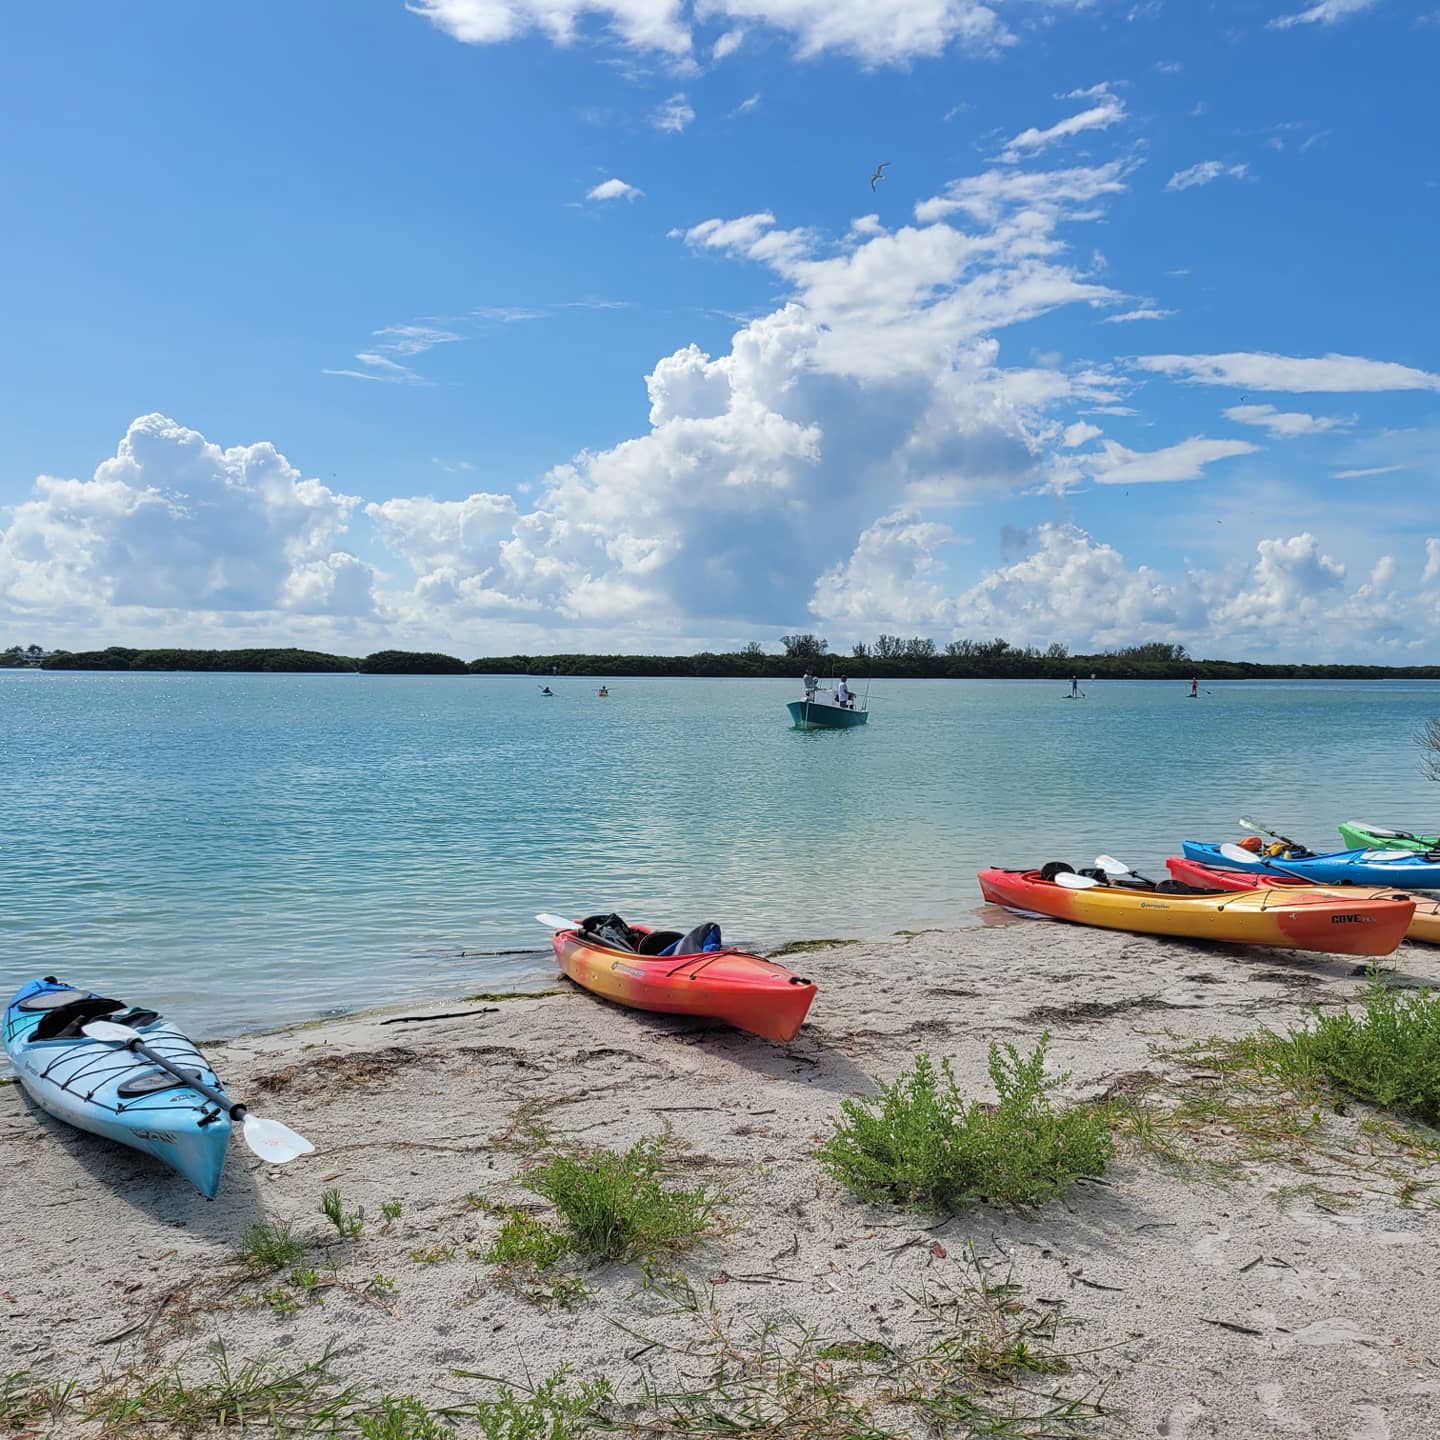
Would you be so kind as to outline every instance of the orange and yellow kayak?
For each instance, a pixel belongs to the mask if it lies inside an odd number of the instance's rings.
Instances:
[[[1173,878],[1183,883],[1228,890],[1271,888],[1292,892],[1302,889],[1326,888],[1298,878],[1214,868],[1182,857],[1169,857],[1165,862]],[[1410,891],[1405,897],[1414,900],[1415,912],[1407,932],[1407,939],[1440,945],[1440,899]],[[1394,898],[1395,892],[1383,888],[1363,887],[1328,887],[1330,894],[1338,893],[1347,898]]]
[[[816,994],[815,985],[779,964],[739,950],[725,949],[690,955],[655,957],[609,948],[573,929],[555,932],[552,944],[561,969],[576,984],[607,1000],[635,1009],[716,1019],[774,1042],[788,1042],[796,1036]]]
[[[1415,902],[1408,897],[1360,898],[1332,890],[1268,888],[1183,894],[1116,886],[1071,889],[1041,878],[1040,872],[987,869],[978,873],[983,895],[992,903],[1077,923],[1141,933],[1369,956],[1389,955],[1400,945],[1415,913]]]

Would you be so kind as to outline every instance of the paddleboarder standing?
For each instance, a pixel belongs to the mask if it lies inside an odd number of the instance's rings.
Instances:
[[[1198,677],[1192,677],[1191,683],[1190,694],[1189,698],[1198,698]]]
[[[1079,698],[1079,692],[1078,677],[1072,675],[1071,686],[1071,698]]]

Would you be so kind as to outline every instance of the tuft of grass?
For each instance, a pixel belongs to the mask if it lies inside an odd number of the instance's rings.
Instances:
[[[355,1417],[359,1440],[453,1440],[456,1432],[445,1420],[413,1396],[385,1396],[372,1413]]]
[[[539,1271],[548,1270],[570,1250],[568,1237],[523,1210],[508,1211],[499,1233],[483,1257],[488,1264],[519,1266]]]
[[[860,940],[847,938],[820,938],[816,939],[790,941],[767,953],[769,958],[776,959],[792,955],[809,953],[826,949],[860,944]]]
[[[1273,1038],[1270,1057],[1279,1076],[1296,1088],[1322,1080],[1333,1088],[1383,1109],[1433,1125],[1440,1121],[1440,992],[1428,989],[1408,989],[1387,984],[1374,975],[1363,996],[1363,1013],[1312,1011],[1313,1027]]]
[[[41,1423],[56,1423],[67,1411],[78,1388],[77,1382],[42,1382],[26,1369],[0,1374],[0,1432],[27,1432]]]
[[[191,1381],[174,1369],[160,1374],[131,1372],[107,1381],[85,1396],[80,1418],[100,1424],[106,1433],[144,1430],[193,1436],[227,1428],[243,1432],[249,1426],[279,1435],[335,1433],[361,1403],[358,1388],[340,1383],[329,1368],[333,1353],[328,1347],[317,1359],[286,1364],[261,1358],[234,1365],[222,1341],[210,1353],[212,1375]]]
[[[402,1214],[402,1203],[398,1200],[390,1200],[381,1203],[381,1211],[384,1227],[388,1229]]]
[[[453,1412],[477,1427],[477,1435],[485,1440],[583,1440],[600,1430],[614,1430],[606,1417],[614,1398],[610,1384],[604,1378],[583,1383],[572,1389],[569,1366],[565,1365],[534,1387],[518,1391],[490,1376],[462,1371],[453,1372],[461,1378],[483,1379],[498,1384],[495,1399],[476,1402]],[[417,1440],[431,1440],[422,1434]]]
[[[921,1209],[947,1210],[972,1197],[1015,1206],[1036,1205],[1067,1191],[1078,1179],[1103,1173],[1113,1153],[1112,1116],[1106,1107],[1083,1105],[1055,1108],[1049,1094],[1069,1077],[1045,1078],[1044,1067],[1048,1030],[1028,1056],[1011,1045],[989,1047],[989,1067],[999,1104],[967,1103],[959,1092],[948,1059],[937,1068],[928,1054],[920,1054],[912,1067],[873,1097],[845,1099],[832,1134],[817,1153],[823,1166],[857,1196]]]
[[[431,1246],[413,1249],[408,1252],[409,1258],[417,1264],[432,1265],[445,1263],[455,1258],[458,1248],[454,1245],[436,1244]]]
[[[878,1364],[884,1362],[891,1354],[891,1348],[879,1341],[852,1341],[829,1342],[815,1349],[816,1358],[823,1361],[846,1361],[861,1364]]]
[[[248,1227],[242,1235],[237,1257],[252,1275],[261,1275],[296,1266],[304,1257],[305,1245],[293,1232],[293,1221],[271,1223],[257,1222]]]
[[[578,1155],[560,1155],[527,1173],[524,1187],[556,1206],[570,1249],[593,1263],[637,1259],[649,1261],[691,1246],[712,1226],[718,1201],[704,1186],[692,1189],[668,1188],[660,1181],[665,1168],[662,1139],[641,1140],[624,1152],[598,1150]]]
[[[345,1212],[340,1191],[333,1187],[322,1191],[320,1213],[330,1222],[341,1239],[351,1239],[359,1236],[363,1230],[364,1222],[364,1211],[362,1207],[352,1212]]]

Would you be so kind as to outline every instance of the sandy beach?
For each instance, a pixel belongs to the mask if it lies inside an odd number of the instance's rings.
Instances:
[[[293,1364],[330,1348],[333,1371],[372,1394],[412,1394],[438,1407],[494,1393],[474,1372],[531,1385],[566,1363],[578,1382],[606,1376],[623,1406],[737,1365],[762,1335],[838,1376],[849,1354],[915,1355],[942,1325],[1032,1327],[1065,1366],[988,1386],[987,1405],[1033,1412],[1060,1397],[1099,1407],[1088,1434],[1186,1439],[1276,1436],[1372,1440],[1440,1434],[1440,1215],[1423,1184],[1440,1177],[1419,1148],[1381,1135],[1362,1106],[1320,1116],[1302,1142],[1215,1119],[1175,1130],[1170,1158],[1128,1136],[1102,1182],[1081,1182],[1064,1200],[1022,1215],[976,1204],[946,1218],[855,1202],[814,1158],[845,1096],[869,1093],[925,1052],[949,1058],[966,1094],[988,1096],[987,1045],[996,1040],[1029,1049],[1045,1028],[1069,1099],[1129,1093],[1159,1114],[1230,1083],[1183,1047],[1301,1021],[1306,1005],[1345,1005],[1365,982],[1350,959],[1166,942],[996,915],[994,925],[822,948],[789,960],[821,986],[811,1017],[795,1044],[783,1048],[724,1029],[614,1009],[561,981],[535,998],[457,1001],[403,1014],[480,1013],[415,1021],[384,1012],[206,1046],[233,1091],[313,1138],[318,1153],[281,1170],[264,1167],[236,1142],[219,1200],[207,1203],[151,1162],[37,1115],[16,1085],[0,1087],[0,1173],[11,1234],[1,1292],[0,1372],[29,1371],[28,1385],[179,1367],[200,1374],[218,1338],[232,1363],[269,1355]],[[544,1206],[518,1184],[538,1156],[572,1145],[618,1148],[662,1134],[683,1184],[705,1183],[724,1196],[720,1227],[648,1289],[634,1264],[585,1272],[590,1293],[569,1311],[521,1296],[483,1256],[499,1228],[494,1206]],[[248,1225],[293,1219],[320,1280],[291,1307],[264,1298],[284,1277],[253,1279],[233,1259]],[[1407,982],[1440,982],[1440,953],[1408,944],[1387,962]],[[318,1211],[326,1187],[366,1217],[360,1235],[341,1240]],[[930,1433],[882,1397],[872,1416],[881,1433]],[[79,1436],[93,1427],[32,1413],[19,1430]],[[1067,1429],[1014,1429],[986,1433],[1065,1434]]]

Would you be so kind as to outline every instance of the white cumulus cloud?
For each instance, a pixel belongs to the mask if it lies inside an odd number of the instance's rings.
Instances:
[[[651,122],[655,128],[664,132],[679,134],[684,131],[695,118],[696,112],[682,91],[671,96],[652,113]]]
[[[1000,157],[1003,161],[1012,162],[1040,151],[1059,141],[1090,130],[1105,129],[1123,120],[1126,113],[1123,101],[1102,84],[1083,91],[1071,92],[1065,99],[1093,99],[1096,103],[1045,128],[1031,127],[1017,134],[1006,143]]]
[[[606,201],[618,199],[633,200],[642,196],[643,191],[619,178],[613,177],[598,184],[586,193],[586,199],[594,201]]]

